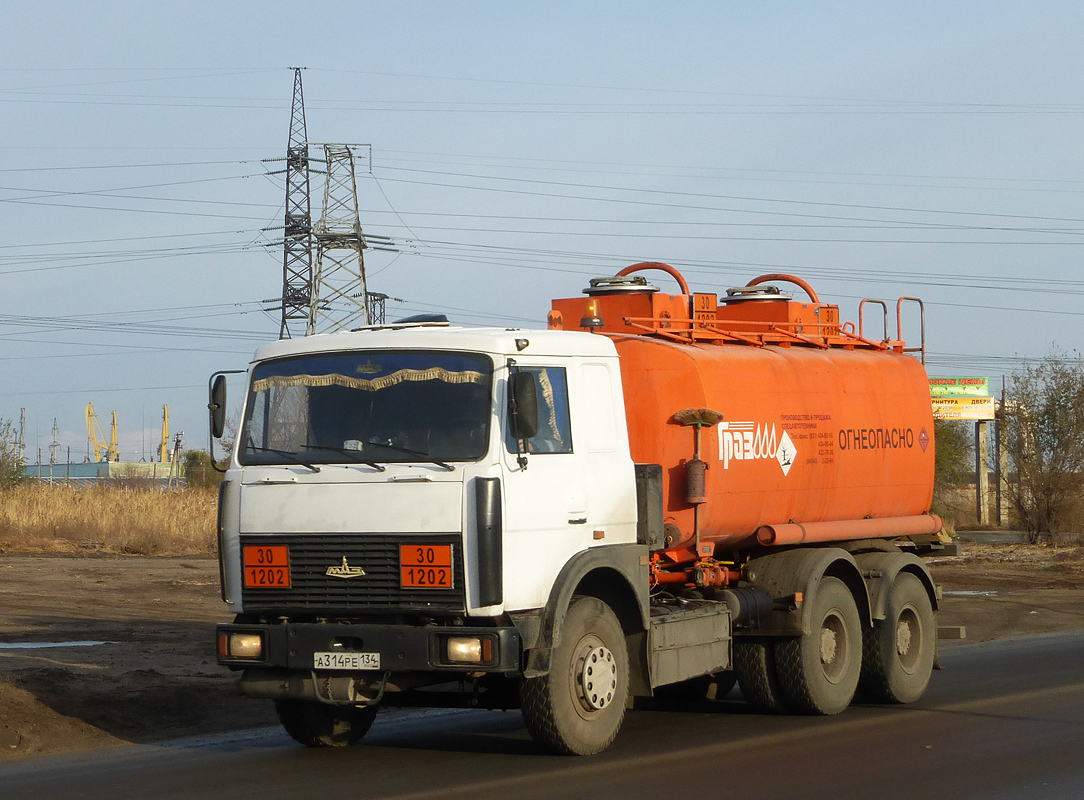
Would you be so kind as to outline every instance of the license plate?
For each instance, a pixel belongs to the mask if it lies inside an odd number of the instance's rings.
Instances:
[[[400,545],[401,587],[408,588],[439,589],[453,588],[452,575],[452,548],[450,544],[405,545]]]
[[[243,548],[244,574],[244,584],[246,588],[261,589],[290,588],[291,584],[288,547],[284,545],[248,545]]]
[[[375,670],[380,669],[380,653],[374,652],[315,652],[314,657],[314,669],[369,670]]]

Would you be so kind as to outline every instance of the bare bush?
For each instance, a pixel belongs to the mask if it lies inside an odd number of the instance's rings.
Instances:
[[[1005,405],[1007,420],[1007,443],[1017,476],[1010,493],[1017,516],[1032,542],[1044,539],[1056,540],[1065,534],[1079,531],[1084,510],[1084,363],[1079,354],[1072,357],[1056,351],[1037,364],[1027,366],[1013,376]]]
[[[25,462],[19,456],[16,444],[16,433],[11,421],[0,417],[0,488],[6,488],[16,485],[24,480],[24,472]]]

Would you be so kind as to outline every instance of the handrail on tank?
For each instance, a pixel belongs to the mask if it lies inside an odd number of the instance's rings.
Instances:
[[[643,320],[654,323],[663,321],[659,318],[649,317],[624,317],[623,321],[626,326],[687,344],[691,340],[693,333],[692,320],[665,320],[676,325],[689,325],[689,327],[681,327],[670,330],[663,329],[654,324],[650,326],[643,324]],[[725,331],[712,327],[705,326],[699,329],[716,334],[723,338],[729,338],[759,347],[764,345],[764,342],[751,336],[744,336],[734,332]]]
[[[787,274],[775,273],[777,274],[768,274],[757,277],[749,281],[745,286],[750,287],[771,281],[786,281],[798,286],[806,292],[811,302],[816,303],[820,302],[819,298],[811,286],[805,281],[798,277]]]
[[[916,347],[903,347],[903,352],[916,352],[920,353],[920,360],[923,365],[925,364],[926,351],[925,342],[925,324],[924,303],[920,298],[907,296],[902,296],[897,301],[897,339],[902,342],[902,316],[901,309],[904,301],[914,302],[918,304],[920,312],[920,346]]]
[[[837,335],[824,335],[825,341],[789,330],[788,327],[814,327],[819,329],[835,327],[828,323],[813,324],[809,323],[791,323],[744,321],[745,325],[764,328],[758,332],[749,332],[745,335],[728,329],[722,323],[708,324],[695,321],[657,317],[623,317],[622,321],[628,327],[681,342],[691,341],[699,334],[707,334],[760,347],[770,344],[763,337],[768,336],[797,341],[824,349],[828,349],[839,344],[835,339],[843,339],[850,343],[860,343],[876,350],[887,350],[894,344],[889,340],[875,341],[864,338],[854,333],[854,322],[844,322]],[[658,323],[665,323],[669,328],[661,328]]]
[[[691,295],[689,286],[683,275],[675,268],[668,264],[661,262],[640,262],[626,267],[620,270],[616,275],[618,277],[626,276],[634,272],[650,269],[656,269],[665,272],[673,277],[678,283],[683,295]]]
[[[848,321],[840,325],[840,337],[860,342],[875,349],[882,350],[890,349],[887,340],[879,342],[863,338],[854,332],[854,322]]]
[[[767,332],[794,339],[794,340],[807,343],[823,349],[830,349],[831,345],[826,342],[818,341],[811,337],[803,335],[793,331],[789,331],[778,323],[768,323],[768,327]],[[823,324],[816,327],[828,327]]]
[[[867,298],[860,301],[858,314],[859,324],[859,337],[863,339],[864,321],[863,315],[864,305],[867,303],[876,304],[882,307],[884,319],[884,341],[888,341],[888,310],[887,305],[884,301],[870,298]]]

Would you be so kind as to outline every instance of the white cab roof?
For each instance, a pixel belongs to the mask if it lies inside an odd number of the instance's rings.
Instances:
[[[404,349],[446,350],[489,353],[512,357],[557,356],[600,357],[617,355],[614,344],[608,337],[584,332],[552,330],[530,330],[499,328],[471,328],[440,325],[390,325],[354,331],[312,335],[302,338],[276,341],[261,347],[255,352],[254,361],[300,355],[355,350]],[[517,340],[525,340],[529,343],[520,350]]]

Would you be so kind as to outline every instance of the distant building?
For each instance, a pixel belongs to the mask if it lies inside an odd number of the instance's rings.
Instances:
[[[151,479],[164,484],[170,477],[171,464],[167,462],[103,462],[96,462],[27,464],[23,474],[30,479],[50,482],[70,481],[80,483],[86,483],[109,479],[116,480],[132,479],[143,480]],[[184,477],[184,463],[177,463],[173,468],[172,476],[174,480]]]

